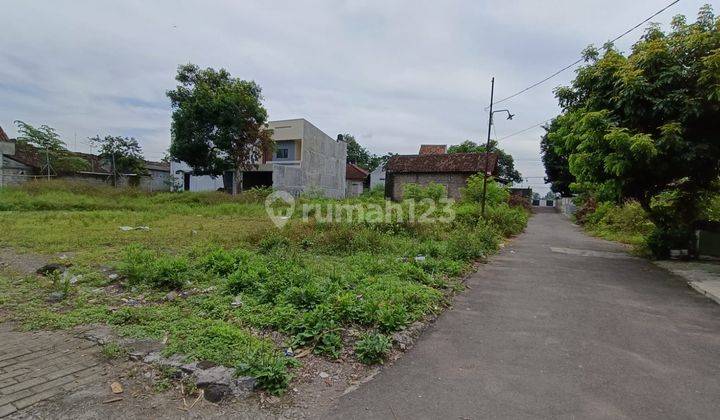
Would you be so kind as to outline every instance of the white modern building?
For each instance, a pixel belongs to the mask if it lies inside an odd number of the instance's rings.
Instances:
[[[297,195],[307,191],[320,192],[330,198],[344,198],[346,188],[345,169],[347,153],[347,145],[344,141],[333,139],[305,119],[270,121],[267,126],[274,131],[272,137],[275,143],[275,151],[263,157],[263,161],[257,165],[257,169],[243,172],[243,190],[255,187],[271,187]],[[171,169],[175,183],[176,190],[201,191],[224,189],[230,191],[232,183],[233,175],[231,170],[222,176],[194,175],[191,167],[182,162],[172,162]]]

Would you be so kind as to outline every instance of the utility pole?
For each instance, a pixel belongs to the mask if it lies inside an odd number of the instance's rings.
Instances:
[[[481,206],[481,212],[483,219],[485,216],[486,198],[487,188],[489,159],[490,145],[491,133],[491,129],[493,122],[493,111],[494,89],[494,76],[491,81],[491,93],[489,109],[489,114],[488,127],[486,148],[485,155],[485,161],[483,179],[483,188]]]

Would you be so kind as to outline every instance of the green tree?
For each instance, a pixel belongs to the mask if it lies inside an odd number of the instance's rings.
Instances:
[[[551,184],[551,191],[558,193],[567,198],[572,195],[570,185],[575,182],[575,178],[570,171],[569,166],[568,157],[564,155],[558,154],[556,148],[553,148],[548,137],[548,132],[557,130],[557,123],[554,119],[549,126],[545,126],[546,133],[542,136],[540,145],[542,158],[546,173],[545,182]]]
[[[42,173],[50,177],[51,175],[66,172],[72,172],[87,169],[89,166],[87,161],[77,156],[74,156],[66,147],[66,143],[62,141],[59,135],[54,128],[46,125],[35,127],[18,119],[15,123],[21,136],[17,137],[19,141],[33,146],[37,148],[42,157],[43,161]]]
[[[513,157],[498,147],[497,141],[491,139],[490,146],[491,153],[496,153],[498,156],[498,161],[497,178],[504,182],[519,183],[523,181],[523,177],[519,171],[515,169]],[[447,153],[485,153],[486,149],[485,144],[478,144],[469,140],[467,140],[457,145],[451,145],[448,149]]]
[[[273,149],[272,131],[266,128],[267,112],[262,103],[261,88],[254,82],[232,77],[225,69],[215,70],[211,68],[202,69],[192,64],[179,66],[176,78],[178,86],[167,94],[171,101],[173,111],[171,132],[172,139],[169,151],[172,157],[185,162],[199,173],[219,175],[228,170],[234,170],[233,194],[237,194],[242,188],[241,182],[242,172],[256,168],[263,155]]]
[[[347,163],[352,163],[370,171],[374,170],[378,167],[386,164],[389,158],[395,155],[394,153],[388,153],[382,156],[371,153],[366,148],[359,144],[352,134],[345,133],[339,135],[340,139],[347,143]]]
[[[136,139],[132,137],[112,136],[106,136],[102,139],[99,135],[88,139],[92,144],[99,148],[98,155],[110,163],[112,168],[113,175],[124,174],[146,174],[147,172],[144,158],[141,147]]]
[[[671,247],[693,248],[692,229],[701,212],[700,205],[708,195],[717,190],[720,173],[720,65],[720,20],[716,19],[709,4],[701,7],[697,21],[689,25],[683,16],[674,17],[671,31],[665,33],[656,25],[651,26],[626,56],[609,44],[600,51],[591,47],[583,53],[587,64],[579,69],[571,86],[557,89],[556,94],[563,112],[554,122],[547,134],[548,145],[559,155],[567,158],[569,171],[577,180],[571,187],[580,192],[593,195],[599,199],[620,202],[629,198],[636,199],[648,213],[656,228],[648,243],[658,257],[667,256]]]

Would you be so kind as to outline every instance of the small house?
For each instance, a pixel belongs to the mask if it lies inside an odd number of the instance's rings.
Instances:
[[[356,197],[362,194],[369,184],[369,172],[356,164],[350,163],[346,163],[346,197]]]
[[[487,169],[489,176],[493,173],[497,164],[497,155],[492,153],[488,154],[480,153],[426,153],[415,155],[400,155],[391,157],[386,166],[385,196],[395,201],[403,200],[403,191],[406,184],[417,184],[424,186],[432,183],[445,185],[449,198],[460,199],[461,195],[461,189],[465,187],[469,177],[475,174],[482,173]]]

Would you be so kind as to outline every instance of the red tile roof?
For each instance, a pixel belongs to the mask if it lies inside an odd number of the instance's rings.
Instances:
[[[447,151],[447,145],[421,145],[420,148],[419,153],[420,155],[437,154],[445,154]]]
[[[8,141],[10,140],[6,133],[5,132],[0,125],[0,141]]]
[[[346,179],[362,181],[366,179],[369,174],[368,171],[352,163],[346,163]]]
[[[451,173],[455,172],[464,173],[472,173],[483,172],[485,169],[485,153],[455,153],[453,154],[400,155],[391,157],[388,161],[386,168],[387,172],[392,173]],[[490,172],[493,172],[497,163],[497,155],[493,153],[489,153],[488,168]]]
[[[15,154],[7,157],[11,159],[39,170],[44,166],[45,158],[42,153],[42,151],[34,146],[22,141],[16,143]],[[111,174],[110,167],[103,158],[97,155],[79,152],[68,152],[69,156],[81,158],[85,160],[88,164],[86,171],[98,173]],[[165,171],[169,171],[169,163],[146,161],[146,167],[150,170]]]

